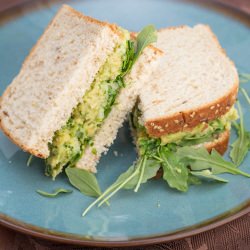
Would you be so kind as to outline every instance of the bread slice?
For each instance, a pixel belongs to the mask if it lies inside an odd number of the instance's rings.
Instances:
[[[89,87],[101,65],[105,62],[107,55],[111,53],[116,45],[123,39],[121,34],[117,26],[95,20],[95,19],[85,16],[64,4],[45,31],[26,59],[19,73],[3,94],[0,104],[0,125],[5,134],[16,144],[26,151],[38,157],[45,158],[49,156],[48,142],[51,142],[55,131],[61,128],[70,116],[72,110],[80,101],[85,92]]]
[[[130,73],[125,77],[126,87],[122,89],[116,101],[116,105],[113,106],[111,112],[105,120],[100,129],[95,136],[93,146],[86,149],[84,153],[82,158],[77,162],[76,167],[87,170],[92,172],[96,172],[96,166],[102,154],[107,152],[108,148],[112,144],[116,137],[118,130],[122,125],[125,119],[128,114],[132,109],[138,97],[140,89],[141,89],[147,84],[152,73],[159,65],[159,59],[164,54],[159,50],[153,47],[154,46],[150,46],[144,50],[142,54],[134,65]]]
[[[235,102],[239,83],[237,71],[232,61],[226,56],[225,52],[221,47],[217,39],[209,27],[205,25],[197,25],[192,28],[185,26],[174,28],[163,29],[158,32],[158,39],[156,46],[165,52],[161,62],[161,67],[154,73],[151,84],[146,85],[140,93],[140,108],[143,114],[142,121],[146,128],[149,135],[153,137],[159,137],[165,134],[173,133],[185,130],[189,130],[202,122],[207,122],[215,119],[225,114]]]

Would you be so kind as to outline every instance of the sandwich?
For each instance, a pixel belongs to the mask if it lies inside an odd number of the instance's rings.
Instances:
[[[126,116],[134,105],[139,87],[144,85],[151,73],[157,65],[158,58],[162,55],[161,51],[147,45],[156,41],[156,33],[153,26],[146,27],[136,39],[127,31],[113,24],[106,23],[84,15],[68,6],[63,5],[45,31],[24,62],[19,73],[3,93],[0,104],[0,125],[3,131],[11,140],[25,151],[35,156],[45,159],[46,163],[46,174],[54,178],[67,166],[80,168],[96,173],[96,166],[102,153],[106,152],[113,141]]]
[[[160,140],[162,146],[173,143],[178,146],[188,146],[193,145],[197,147],[203,146],[210,152],[214,149],[223,155],[227,148],[230,135],[231,122],[238,118],[237,112],[234,106],[237,97],[239,82],[237,71],[232,61],[226,56],[225,52],[221,47],[217,39],[209,27],[205,25],[197,25],[192,28],[186,26],[175,28],[163,29],[158,32],[158,39],[156,46],[166,52],[161,63],[161,71],[155,72],[154,77],[155,81],[147,86],[145,91],[140,92],[140,101],[134,112],[134,121],[133,125],[136,130],[137,146],[143,136]]]
[[[215,36],[209,27],[205,25],[197,25],[192,28],[187,26],[163,29],[158,32],[158,40],[154,45],[165,53],[160,60],[160,66],[152,74],[149,81],[139,93],[139,98],[130,116],[130,125],[138,154],[138,158],[135,163],[119,176],[117,180],[83,212],[83,216],[96,204],[102,205],[121,189],[133,189],[136,193],[142,184],[155,177],[163,177],[169,187],[185,193],[191,184],[200,184],[204,179],[226,183],[227,180],[217,175],[222,173],[239,174],[250,178],[250,175],[242,171],[231,162],[227,161],[221,156],[227,150],[230,133],[231,123],[239,117],[234,106],[236,100],[239,84],[237,71],[233,63],[226,55]]]

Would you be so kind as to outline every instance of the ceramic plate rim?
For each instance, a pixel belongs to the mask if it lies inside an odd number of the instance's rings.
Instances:
[[[36,237],[44,240],[48,240],[53,241],[58,243],[71,244],[82,246],[105,247],[118,247],[139,246],[155,244],[163,243],[181,239],[199,234],[216,228],[239,218],[245,215],[250,212],[250,198],[247,201],[237,207],[235,213],[230,214],[234,209],[208,220],[209,221],[204,221],[200,224],[196,224],[190,227],[185,228],[179,231],[176,231],[171,233],[152,236],[138,237],[132,238],[132,237],[127,240],[107,240],[87,239],[87,237],[82,236],[74,234],[65,233],[57,231],[51,230],[36,226],[11,218],[7,216],[0,212],[0,225],[4,226],[8,228],[27,235]]]
[[[131,237],[126,240],[99,240],[95,238],[88,238],[87,236],[62,232],[56,230],[52,230],[30,224],[16,219],[8,216],[0,212],[0,225],[20,233],[36,237],[43,240],[49,240],[57,243],[66,244],[71,244],[81,246],[106,247],[120,247],[139,246],[163,243],[181,239],[192,236],[211,230],[235,220],[245,215],[250,212],[250,199],[249,199],[243,203],[239,205],[235,208],[201,223],[192,225],[192,226],[180,230],[165,234],[145,236],[139,237]],[[223,5],[223,8],[228,9],[243,16],[247,16],[247,14],[231,6],[226,6],[220,2],[211,1],[215,5],[219,6]]]

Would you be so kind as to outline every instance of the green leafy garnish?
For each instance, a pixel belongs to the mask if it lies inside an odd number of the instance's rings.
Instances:
[[[245,130],[244,125],[244,120],[241,106],[239,102],[238,103],[238,108],[240,119],[240,124],[238,125],[234,125],[234,127],[236,127],[238,133],[238,137],[231,146],[232,148],[231,153],[230,151],[230,156],[233,162],[238,166],[240,165],[246,156],[248,152],[250,145],[250,141],[249,132]]]
[[[141,31],[137,37],[136,46],[136,51],[133,62],[134,61],[135,62],[138,58],[144,49],[149,45],[157,41],[157,32],[154,26],[152,25],[148,25]]]
[[[186,192],[188,189],[188,177],[189,175],[187,167],[180,161],[180,158],[176,157],[176,154],[165,147],[161,147],[159,153],[159,155],[162,160],[163,174],[163,178],[168,184],[171,188],[175,188],[180,191]]]
[[[202,183],[200,179],[198,177],[191,174],[189,170],[189,174],[188,179],[187,181],[189,185],[200,185]]]
[[[213,149],[210,155],[207,150],[203,147],[198,148],[186,147],[182,147],[177,150],[177,154],[187,166],[190,166],[192,171],[199,171],[209,169],[211,169],[212,174],[217,174],[226,173],[244,175],[242,176],[250,177],[250,174],[244,172],[240,170],[231,162],[225,160],[217,151]]]
[[[137,192],[139,188],[142,183],[146,183],[147,181],[155,176],[160,167],[159,163],[154,160],[148,160],[146,156],[141,158],[125,172],[121,174],[113,184],[101,195],[94,202],[90,204],[90,206],[86,208],[82,215],[83,216],[85,216],[92,207],[99,203],[98,207],[100,207],[103,203],[108,202],[109,199],[116,194],[119,190],[124,189],[134,189],[135,192]]]
[[[211,171],[207,169],[208,170],[194,171],[190,171],[191,174],[195,176],[198,176],[203,177],[209,179],[215,180],[220,182],[227,183],[228,181],[222,178],[215,175],[213,175]]]
[[[240,84],[241,83],[245,83],[250,81],[250,73],[239,73]]]
[[[250,106],[250,98],[247,92],[244,88],[240,88],[241,91],[248,103]]]
[[[85,170],[76,168],[68,167],[65,171],[72,186],[73,186],[79,190],[79,191],[85,195],[93,197],[97,197],[101,195],[101,190],[99,186],[96,178],[94,174],[89,172]]]
[[[59,194],[66,193],[71,193],[74,191],[70,190],[61,188],[56,189],[53,193],[49,193],[45,191],[39,190],[36,191],[37,193],[43,196],[51,198],[58,196]]]
[[[29,167],[31,163],[34,156],[32,155],[30,155],[27,161],[26,165]]]

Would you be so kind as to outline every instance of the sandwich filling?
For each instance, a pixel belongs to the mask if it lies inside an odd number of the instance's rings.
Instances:
[[[54,178],[60,173],[65,166],[71,166],[75,164],[77,160],[81,157],[87,147],[93,145],[93,138],[98,129],[100,128],[104,120],[110,112],[112,107],[115,103],[116,98],[124,84],[123,78],[130,68],[131,66],[131,58],[133,51],[133,42],[129,41],[130,35],[127,31],[124,31],[124,40],[114,49],[113,53],[109,55],[106,61],[98,72],[90,88],[83,97],[82,101],[73,111],[67,122],[60,130],[56,131],[51,144],[49,142],[50,155],[46,160],[46,174],[51,176]],[[93,148],[93,153],[95,153],[95,149]]]
[[[216,119],[209,122],[208,123],[204,122],[191,129],[186,130],[175,133],[172,133],[164,135],[159,138],[150,138],[146,132],[146,128],[142,125],[141,120],[141,115],[139,110],[137,109],[134,110],[131,121],[136,133],[136,137],[139,153],[142,154],[141,150],[145,147],[139,147],[143,144],[148,140],[152,140],[156,143],[162,146],[172,144],[176,146],[189,146],[201,144],[209,142],[218,139],[219,135],[225,131],[230,129],[231,125],[231,122],[238,119],[238,114],[236,109],[233,106],[226,114]]]

